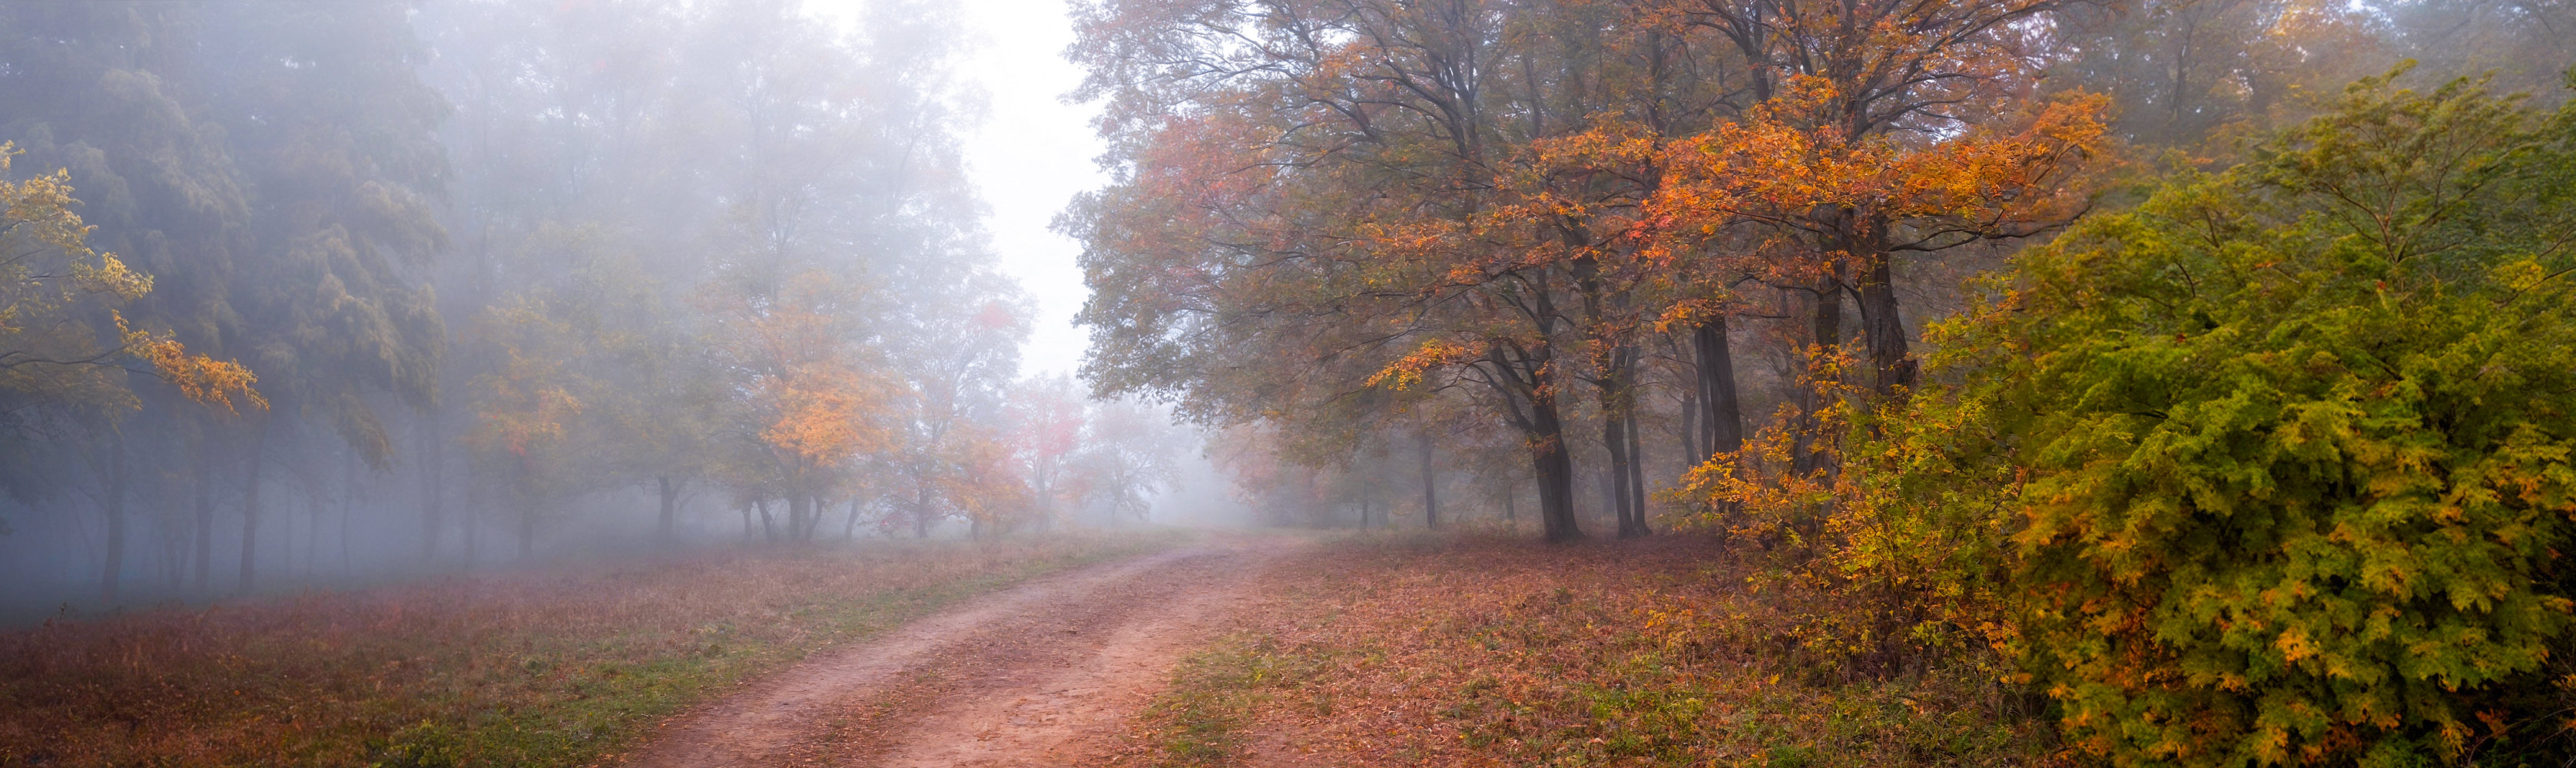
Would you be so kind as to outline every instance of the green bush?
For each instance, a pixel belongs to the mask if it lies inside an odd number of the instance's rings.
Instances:
[[[1949,384],[1927,388],[1909,405],[1935,423],[1975,415],[1951,449],[1962,463],[2004,455],[2019,479],[1997,519],[2013,581],[2002,607],[2028,671],[2056,703],[2070,745],[2120,765],[2515,764],[2572,752],[2565,670],[2576,587],[2563,560],[2576,512],[2576,276],[2576,107],[2544,115],[2464,81],[2425,94],[2392,87],[2393,75],[2355,84],[2323,115],[2273,138],[2239,168],[2167,180],[2136,210],[2091,218],[2017,259],[1989,302],[1931,334]],[[1898,473],[1992,477],[1913,458]],[[1895,481],[1904,499],[1939,495]]]
[[[380,744],[372,745],[376,759],[368,768],[454,768],[460,764],[458,757],[461,741],[452,728],[430,721],[422,721],[398,731]]]

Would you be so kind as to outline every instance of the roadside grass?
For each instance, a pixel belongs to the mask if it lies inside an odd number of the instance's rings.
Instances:
[[[740,550],[651,561],[435,580],[411,585],[62,622],[0,635],[0,766],[381,766],[388,768],[587,765],[614,757],[665,718],[734,684],[830,646],[863,638],[958,600],[1051,571],[1173,545],[1178,533],[975,542],[883,542],[792,550]]]
[[[2020,700],[1967,657],[1894,679],[1863,679],[1832,671],[1797,646],[1791,595],[1753,592],[1743,570],[1706,542],[1679,536],[1650,541],[1553,547],[1490,537],[1379,536],[1348,540],[1284,566],[1259,617],[1179,666],[1170,689],[1135,721],[1125,760],[1148,765],[1205,767],[1250,763],[1347,765],[1711,765],[1780,768],[2047,765],[2060,763],[2043,723],[2022,713]]]

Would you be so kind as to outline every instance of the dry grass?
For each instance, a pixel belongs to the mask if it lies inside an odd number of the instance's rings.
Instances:
[[[934,544],[893,544],[795,551],[738,551],[645,563],[442,580],[400,587],[64,622],[0,636],[0,766],[215,765],[580,765],[610,756],[663,718],[733,682],[918,616],[945,602],[1048,571],[1171,543],[1170,539],[1129,537]]]
[[[2053,762],[2040,724],[2016,714],[2023,702],[1958,660],[1897,680],[1852,679],[1820,665],[1798,646],[1786,595],[1753,593],[1722,552],[1691,538],[1667,537],[1652,542],[1551,547],[1501,539],[1385,539],[1331,547],[1282,573],[1260,620],[1183,665],[1170,692],[1142,717],[1123,762],[1157,765],[1460,765],[1997,766]]]

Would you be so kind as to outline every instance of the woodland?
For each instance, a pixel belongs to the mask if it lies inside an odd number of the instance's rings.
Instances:
[[[294,584],[394,578],[556,554],[646,551],[690,541],[803,541],[884,532],[925,537],[942,524],[1006,531],[1081,512],[1131,518],[1171,476],[1175,441],[1149,406],[1087,398],[1070,379],[1021,378],[1017,357],[1033,311],[1019,287],[997,273],[958,151],[978,98],[951,73],[963,39],[954,11],[933,3],[882,3],[849,29],[788,2],[528,2],[8,3],[0,11],[0,138],[7,142],[7,305],[0,319],[0,548],[12,612],[253,592],[265,579]]]
[[[1077,200],[1063,226],[1086,243],[1095,388],[1169,399],[1183,415],[1223,427],[1246,490],[1283,523],[1401,505],[1438,527],[1438,487],[1426,471],[1418,505],[1392,493],[1410,452],[1471,468],[1477,505],[1535,519],[1543,538],[1716,536],[1754,584],[1819,597],[1775,636],[1837,674],[1889,680],[1972,663],[2041,703],[2070,759],[2125,765],[2561,765],[2576,752],[2576,573],[2558,558],[2576,525],[2570,283],[2576,257],[2576,8],[2551,2],[1868,0],[1111,2],[1086,8],[1074,56],[1091,74],[1080,96],[1102,100],[1115,184]]]
[[[1075,197],[1054,228],[1080,245],[1091,348],[1077,378],[1022,375],[1034,303],[998,268],[963,157],[981,97],[956,74],[973,41],[952,3],[876,0],[846,26],[788,0],[352,0],[328,3],[0,2],[0,574],[14,618],[414,579],[513,564],[734,548],[804,557],[825,543],[875,537],[1043,540],[1008,568],[1110,557],[1067,531],[1139,523],[1198,445],[1264,526],[1534,540],[1474,557],[1349,555],[1278,597],[1294,616],[1375,615],[1334,600],[1391,585],[1453,614],[1394,614],[1328,653],[1248,641],[1195,658],[1141,728],[1173,728],[1169,764],[1221,764],[1234,746],[1192,752],[1208,718],[1296,657],[1313,693],[1387,655],[1348,650],[1403,634],[1412,671],[1473,658],[1507,678],[1545,652],[1635,674],[1560,736],[1451,734],[1422,749],[1549,749],[1496,764],[1710,764],[1706,701],[1610,727],[1718,636],[1791,668],[1735,684],[1956,685],[2024,723],[1990,753],[1924,747],[1906,761],[1959,765],[2005,753],[2068,766],[2568,765],[2576,745],[2576,489],[2576,4],[2553,0],[1075,0],[1072,102],[1097,105],[1107,185]],[[792,571],[798,600],[839,600],[870,588],[833,563],[798,560]],[[1540,603],[1423,581],[1397,561],[1554,590]],[[878,565],[866,583],[978,583],[972,567]],[[1497,655],[1499,630],[1440,647],[1435,628],[1512,623],[1532,655]],[[369,725],[347,755],[424,766]],[[1629,580],[1606,550],[1689,580]],[[96,660],[44,662],[71,692]],[[777,628],[784,659],[821,642]],[[1800,752],[1755,751],[1761,765],[1807,765]],[[1454,679],[1462,697],[1521,683]],[[716,597],[672,616],[733,616]],[[720,574],[686,588],[733,595]]]

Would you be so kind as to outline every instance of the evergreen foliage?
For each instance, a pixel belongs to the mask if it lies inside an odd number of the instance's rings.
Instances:
[[[1954,618],[1986,612],[2060,711],[2071,745],[2118,765],[2503,764],[2568,750],[2566,671],[2575,592],[2559,553],[2576,529],[2576,304],[2576,108],[2541,115],[2465,79],[2422,93],[2392,86],[2403,70],[2352,85],[2325,114],[2276,135],[2233,170],[2169,178],[2136,210],[2086,219],[2054,242],[2019,255],[1988,301],[1926,336],[1942,347],[1935,366],[1952,378],[1870,421],[1889,429],[1856,454],[1870,479],[1849,515],[1878,530],[1932,522],[1995,533],[1984,558],[1916,551],[1927,578],[1915,595],[1955,599],[1993,563],[2008,563],[2012,585]],[[1853,547],[1843,565],[1878,563],[1867,547]]]

